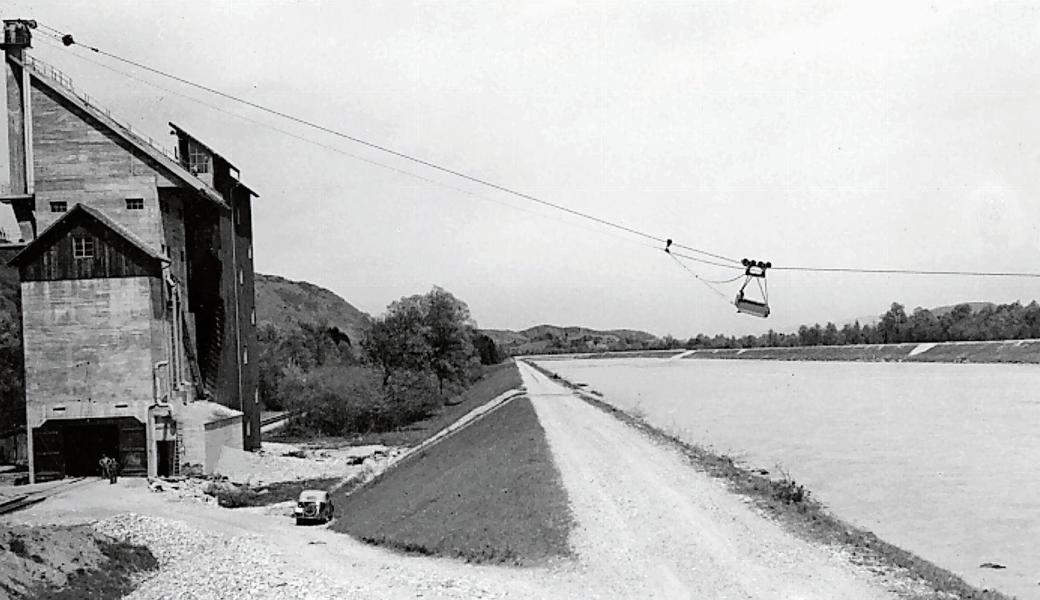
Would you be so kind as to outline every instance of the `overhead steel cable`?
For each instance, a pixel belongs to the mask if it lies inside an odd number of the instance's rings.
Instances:
[[[440,187],[493,203],[538,217],[552,220],[591,232],[609,236],[653,250],[659,250],[659,246],[648,244],[601,229],[594,229],[558,219],[553,219],[550,215],[523,208],[486,195],[462,188],[384,163],[376,161],[289,131],[259,120],[237,113],[161,85],[80,55],[72,54],[75,58],[167,93],[175,95],[211,109],[290,137],[363,162]],[[673,251],[673,254],[686,260],[731,269],[742,269],[739,266],[721,263]],[[40,38],[55,48],[63,48],[45,38]],[[61,40],[57,35],[51,35],[56,39]]]
[[[998,272],[976,271],[943,270],[893,269],[859,268],[827,267],[797,266],[773,266],[772,270],[833,273],[886,274],[907,275],[942,276],[989,277],[1040,278],[1040,273],[1026,272]]]
[[[42,25],[67,46],[78,45],[91,51],[178,82],[320,131],[423,166],[508,194],[625,232],[661,243],[665,243],[665,239],[600,217],[545,200],[527,193],[477,177],[389,147],[354,136],[288,113],[262,105],[234,95],[187,79],[92,46],[81,44],[75,41],[72,35],[48,26]],[[738,264],[738,260],[690,246],[675,243],[674,245],[688,251],[731,263]]]
[[[48,35],[61,41],[64,46],[81,46],[93,52],[155,74],[276,116],[390,155],[532,202],[621,231],[663,244],[667,239],[587,213],[566,207],[494,182],[462,172],[404,152],[339,131],[282,111],[268,107],[120,56],[93,46],[80,44],[73,39],[72,35],[41,23],[38,25],[49,31]],[[797,266],[773,266],[774,270],[828,273],[889,274],[902,275],[1040,278],[1040,273],[1020,272],[994,272],[947,270],[889,269]],[[672,246],[715,259],[723,263],[680,254],[675,256],[705,264],[728,268],[740,268],[740,260],[673,241]],[[337,149],[276,128],[270,127],[276,131],[397,172],[482,198],[488,197],[464,190]]]

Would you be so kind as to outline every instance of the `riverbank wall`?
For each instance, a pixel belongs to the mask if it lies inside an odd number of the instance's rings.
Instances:
[[[530,356],[524,359],[555,360],[618,358],[656,358],[668,360],[685,359],[733,359],[756,360],[880,362],[997,363],[1040,364],[1040,339],[927,343],[869,344],[834,346],[771,347],[736,349],[711,349],[623,352]]]

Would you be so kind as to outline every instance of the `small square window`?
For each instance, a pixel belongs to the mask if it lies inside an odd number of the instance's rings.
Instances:
[[[144,208],[144,198],[128,198],[125,200],[126,204],[126,208],[130,210],[140,210]]]
[[[67,202],[63,201],[56,201],[54,202],[50,202],[50,212],[55,213],[67,212],[68,209]]]
[[[73,237],[73,257],[76,259],[88,259],[94,257],[94,239],[89,237]]]

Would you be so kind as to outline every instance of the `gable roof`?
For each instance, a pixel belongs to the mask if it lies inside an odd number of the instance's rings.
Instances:
[[[8,261],[10,265],[19,266],[35,255],[37,249],[48,246],[58,235],[64,223],[81,215],[94,220],[114,232],[151,259],[163,262],[169,262],[169,259],[141,240],[134,234],[99,210],[85,205],[77,203],[67,212],[49,226]]]
[[[224,208],[229,209],[228,205],[220,194],[208,184],[193,175],[178,162],[143,139],[121,124],[104,111],[93,105],[84,98],[52,77],[44,62],[28,57],[22,62],[8,54],[6,59],[20,66],[36,80],[74,106],[87,114],[111,132],[157,163],[165,172],[191,189]]]

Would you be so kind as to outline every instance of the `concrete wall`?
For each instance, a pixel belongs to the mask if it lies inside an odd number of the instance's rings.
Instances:
[[[41,231],[60,217],[62,213],[51,213],[50,202],[65,201],[70,209],[76,203],[83,203],[99,209],[158,251],[164,243],[158,199],[157,186],[176,186],[159,170],[153,167],[128,143],[112,133],[85,113],[67,103],[52,91],[43,89],[35,82],[31,94],[33,130],[33,157],[35,178],[37,231]],[[144,198],[144,208],[139,210],[126,209],[126,198]]]
[[[243,448],[243,416],[237,416],[218,422],[207,424],[205,428],[205,436],[206,456],[205,469],[208,474],[213,472],[219,460],[224,446],[239,450]]]
[[[166,357],[156,356],[153,338],[162,335],[161,324],[156,325],[155,277],[22,282],[23,329],[26,363],[26,402],[29,427],[36,427],[48,418],[74,418],[132,416],[147,423],[147,408],[153,400],[153,365]]]

